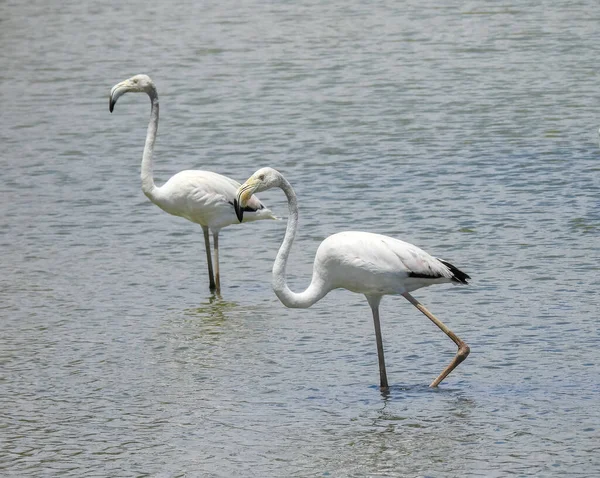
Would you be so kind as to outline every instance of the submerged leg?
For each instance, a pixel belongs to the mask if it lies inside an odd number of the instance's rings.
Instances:
[[[207,260],[209,279],[209,287],[211,291],[215,289],[215,284],[213,272],[213,267],[212,262],[210,245],[209,230],[207,226],[202,226],[203,231],[204,235]]]
[[[389,387],[387,378],[382,338],[379,315],[379,304],[382,296],[366,296],[372,310],[377,346],[379,364],[380,378],[380,388],[386,391]]]
[[[214,259],[215,265],[215,276],[216,292],[220,294],[220,278],[219,257],[219,253],[218,236],[219,232],[215,231],[213,234]]]
[[[466,359],[470,352],[469,346],[465,343],[455,334],[429,311],[417,300],[407,292],[402,295],[434,323],[449,337],[454,341],[458,348],[456,355],[452,361],[430,385],[430,387],[435,387],[451,373],[460,363]]]

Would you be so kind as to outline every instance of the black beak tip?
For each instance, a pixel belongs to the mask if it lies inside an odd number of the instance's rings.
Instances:
[[[111,97],[109,100],[109,109],[110,113],[112,113],[114,108],[115,103],[112,99]]]
[[[236,215],[240,223],[242,222],[243,218],[243,210],[244,209],[240,208],[240,205],[237,199],[237,198],[234,198],[234,207]]]

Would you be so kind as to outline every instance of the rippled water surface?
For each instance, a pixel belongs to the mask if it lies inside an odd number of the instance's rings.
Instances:
[[[595,2],[322,2],[49,2],[0,2],[0,194],[0,336],[1,380],[0,471],[3,476],[399,477],[404,476],[594,476],[600,471],[600,352],[598,278],[600,211],[598,40],[599,11]],[[111,116],[107,102],[110,86],[138,72],[151,75],[159,88],[161,115],[155,171],[158,184],[181,169],[204,168],[244,180],[259,167],[274,166],[289,178],[300,198],[301,228],[288,268],[292,289],[306,288],[318,243],[329,234],[346,229],[372,230],[407,240],[458,265],[474,278],[471,287],[436,286],[414,294],[471,346],[472,354],[436,391],[426,387],[455,354],[454,345],[403,298],[385,297],[381,312],[391,391],[380,394],[372,318],[363,296],[337,290],[308,310],[285,309],[270,290],[270,268],[285,228],[284,220],[227,228],[221,233],[222,298],[209,294],[201,227],[159,211],[140,191],[139,166],[149,111],[148,98],[132,94],[122,98]],[[285,198],[279,190],[260,195],[277,215],[287,216]]]

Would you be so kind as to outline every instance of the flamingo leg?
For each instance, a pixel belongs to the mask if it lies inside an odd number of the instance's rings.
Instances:
[[[213,237],[214,257],[215,269],[216,275],[215,273],[216,292],[220,294],[220,277],[219,258],[218,231],[213,232]]]
[[[407,292],[402,295],[444,332],[447,336],[451,338],[458,348],[458,350],[454,358],[451,362],[442,372],[430,385],[430,387],[437,387],[439,383],[447,377],[460,363],[466,359],[470,352],[469,346],[464,342],[445,325],[430,312],[417,300]]]
[[[380,376],[380,388],[387,391],[389,387],[387,377],[384,354],[379,315],[379,305],[381,298],[380,296],[366,296],[372,310],[377,346],[379,366]]]
[[[216,288],[215,283],[213,272],[213,267],[212,262],[210,245],[209,230],[208,226],[202,226],[205,242],[205,246],[207,258],[208,271],[209,277],[209,287],[211,291]]]

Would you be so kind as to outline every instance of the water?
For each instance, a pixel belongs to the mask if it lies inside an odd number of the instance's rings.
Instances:
[[[335,5],[324,2],[134,2],[116,4],[76,2],[3,2],[0,6],[1,197],[0,336],[2,420],[0,462],[2,476],[162,476],[243,477],[316,476],[593,476],[600,470],[598,239],[600,220],[598,149],[597,27],[600,17],[594,1],[534,3],[347,2]],[[347,228],[375,231],[408,240],[464,269],[475,279],[469,288],[438,286],[414,294],[471,346],[472,354],[436,391],[426,387],[456,352],[452,343],[404,299],[389,297],[382,302],[382,323],[391,391],[379,393],[376,351],[369,308],[361,296],[337,290],[309,310],[284,309],[270,289],[270,268],[286,224],[281,221],[226,228],[221,235],[222,299],[209,295],[201,228],[157,209],[140,192],[139,165],[149,110],[147,97],[124,96],[110,116],[107,95],[112,85],[138,72],[152,75],[159,89],[161,113],[155,172],[158,184],[185,168],[205,168],[243,180],[260,167],[270,165],[284,172],[299,194],[302,227],[289,263],[290,285],[297,291],[307,286],[316,245],[327,235]],[[285,200],[278,190],[260,196],[279,215],[286,216]]]

